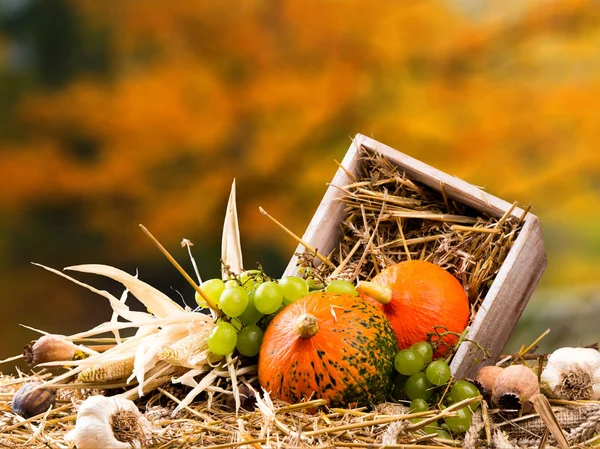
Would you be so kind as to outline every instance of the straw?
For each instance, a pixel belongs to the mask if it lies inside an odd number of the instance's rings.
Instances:
[[[484,215],[454,201],[447,196],[444,184],[437,191],[410,179],[383,155],[362,148],[359,157],[359,170],[348,185],[335,185],[344,193],[340,200],[345,204],[339,247],[331,256],[332,266],[319,266],[323,278],[338,277],[352,281],[364,280],[386,267],[403,260],[423,259],[440,265],[460,280],[468,294],[472,309],[476,312],[508,253],[521,226],[526,212],[520,216],[512,215],[517,203],[511,206],[502,217],[497,218]],[[306,253],[302,263],[307,263]]]

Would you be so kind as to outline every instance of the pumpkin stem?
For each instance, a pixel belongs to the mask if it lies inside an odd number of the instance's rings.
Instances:
[[[376,300],[382,304],[388,304],[392,299],[393,291],[390,287],[379,284],[373,282],[363,281],[359,281],[355,289],[360,293],[364,294]]]
[[[312,337],[318,332],[319,328],[318,322],[315,316],[310,314],[303,314],[297,319],[296,326],[298,331],[301,338],[307,339]]]

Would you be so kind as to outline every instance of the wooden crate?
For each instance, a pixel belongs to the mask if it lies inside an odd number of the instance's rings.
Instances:
[[[482,362],[481,352],[473,343],[466,341],[461,344],[451,363],[452,372],[460,378],[473,376],[481,365],[489,364],[499,356],[522,313],[547,264],[539,220],[535,215],[528,212],[517,237],[470,326],[467,339],[477,342],[489,351],[490,358]],[[368,137],[357,134],[341,164],[351,174],[358,174],[360,160],[357,156],[362,148],[379,153],[391,161],[412,180],[420,182],[439,192],[442,187],[449,198],[492,217],[501,218],[513,205],[488,193],[473,185],[447,174]],[[339,199],[344,194],[340,189],[330,186],[302,238],[323,254],[329,254],[338,244],[345,205]],[[339,168],[331,184],[337,186],[350,184],[349,175]],[[294,255],[283,276],[297,274],[297,261]],[[512,212],[513,217],[520,218],[525,211],[516,207]],[[305,249],[300,245],[297,252],[301,252]]]

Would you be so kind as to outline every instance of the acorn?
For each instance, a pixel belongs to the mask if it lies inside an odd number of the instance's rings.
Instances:
[[[474,383],[481,393],[486,400],[491,400],[492,392],[495,381],[498,376],[503,370],[503,368],[498,366],[491,365],[480,368],[476,376]]]
[[[55,407],[56,401],[54,390],[44,387],[35,389],[43,383],[40,382],[32,382],[22,386],[15,394],[13,397],[11,405],[13,412],[27,419],[45,412],[51,407]]]
[[[25,346],[23,354],[26,363],[34,366],[42,363],[58,361],[71,361],[77,352],[77,347],[63,336],[49,334],[43,336],[33,343],[33,341]]]
[[[495,406],[502,410],[516,412],[527,412],[531,409],[532,405],[528,400],[533,396],[540,393],[540,388],[537,376],[530,368],[522,365],[511,365],[498,374],[494,383],[492,391],[492,401]]]

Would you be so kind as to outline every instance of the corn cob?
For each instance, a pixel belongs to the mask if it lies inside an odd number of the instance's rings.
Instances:
[[[131,375],[134,367],[134,357],[93,365],[80,372],[77,378],[77,382],[85,383],[104,382],[122,379]]]
[[[165,347],[157,353],[159,359],[173,365],[181,366],[191,368],[195,368],[198,362],[206,358],[201,356],[202,352],[207,351],[207,339],[209,332],[205,331],[189,335]]]

